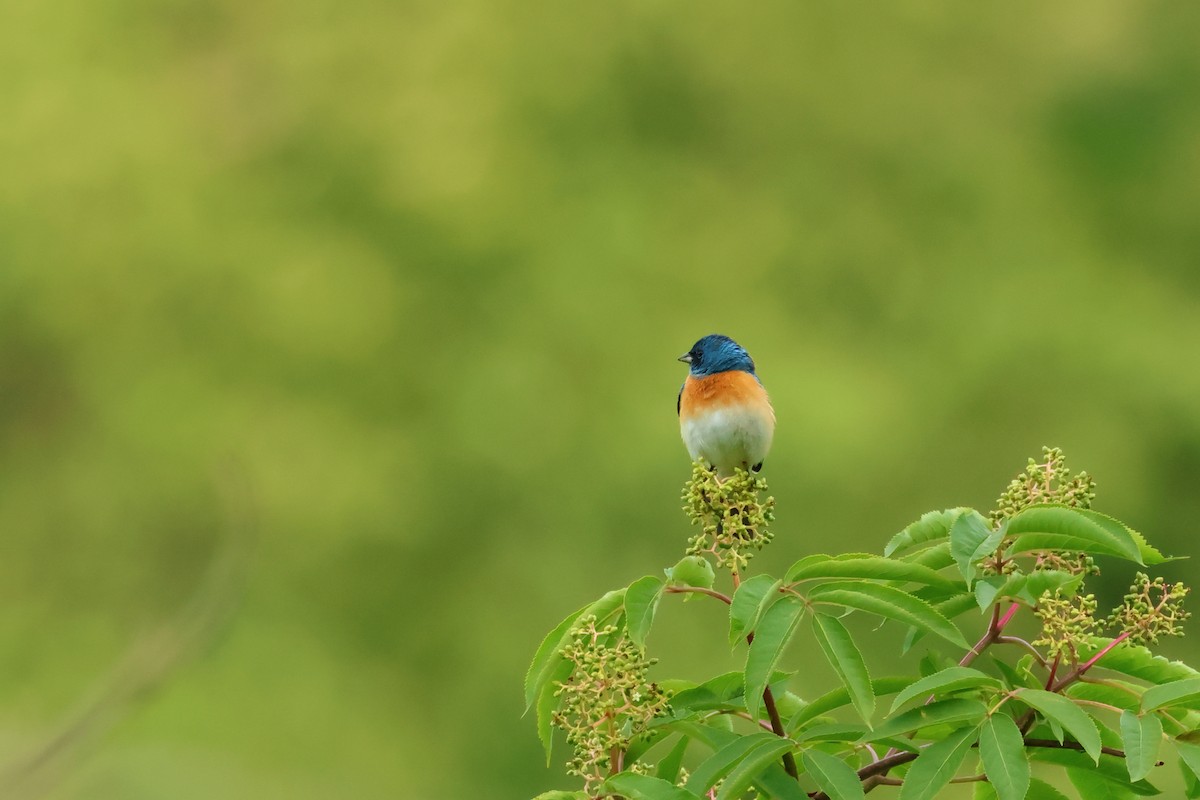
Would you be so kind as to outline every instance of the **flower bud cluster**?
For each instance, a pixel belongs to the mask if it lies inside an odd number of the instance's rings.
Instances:
[[[991,520],[996,524],[1030,506],[1040,504],[1057,504],[1084,509],[1090,508],[1095,495],[1095,482],[1085,470],[1073,476],[1067,466],[1061,448],[1043,447],[1043,462],[1030,458],[1025,471],[1011,482],[997,500],[997,508],[990,513]]]
[[[718,566],[727,567],[734,575],[742,572],[755,552],[762,549],[773,537],[768,527],[774,516],[774,497],[760,497],[767,489],[766,481],[738,468],[733,476],[721,480],[701,461],[693,465],[693,476],[685,485],[682,497],[685,511],[695,524],[700,525],[701,531],[689,539],[688,555],[713,554]]]
[[[1182,624],[1192,615],[1183,609],[1183,603],[1189,591],[1188,587],[1180,583],[1168,584],[1160,577],[1153,579],[1140,571],[1123,602],[1103,622],[1095,618],[1097,604],[1092,594],[1063,597],[1060,592],[1043,594],[1035,610],[1043,625],[1041,636],[1032,644],[1046,646],[1051,656],[1066,655],[1072,663],[1077,663],[1079,645],[1086,642],[1095,629],[1102,626],[1115,629],[1130,642],[1143,645],[1157,644],[1161,636],[1183,636]]]
[[[1059,590],[1052,595],[1048,592],[1043,595],[1034,610],[1042,622],[1041,638],[1034,640],[1032,644],[1045,646],[1052,658],[1066,656],[1072,664],[1078,662],[1078,644],[1087,640],[1097,625],[1095,618],[1097,603],[1093,594],[1064,597]]]
[[[567,771],[583,778],[586,791],[591,795],[608,774],[623,769],[623,755],[632,737],[644,731],[649,721],[667,711],[667,695],[661,688],[647,680],[647,672],[657,659],[647,659],[644,651],[613,625],[597,627],[595,616],[588,615],[579,619],[569,644],[562,650],[563,657],[575,666],[567,679],[559,683],[556,695],[561,698],[560,708],[553,716],[553,723],[563,729],[575,755],[567,764]]]
[[[1047,551],[1040,554],[1035,566],[1035,570],[1050,570],[1066,572],[1075,575],[1091,576],[1100,574],[1100,569],[1095,563],[1094,558],[1086,553],[1062,551]]]
[[[1181,583],[1167,584],[1162,577],[1151,580],[1148,575],[1138,572],[1129,593],[1125,595],[1122,605],[1116,608],[1106,623],[1129,634],[1129,640],[1142,645],[1156,644],[1161,636],[1179,636],[1183,634],[1182,623],[1190,617],[1190,613],[1183,610],[1183,602],[1190,589]]]

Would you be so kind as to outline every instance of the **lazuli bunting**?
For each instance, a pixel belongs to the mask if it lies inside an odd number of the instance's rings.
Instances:
[[[682,438],[693,460],[702,459],[714,467],[719,477],[731,476],[735,468],[759,471],[770,447],[775,425],[775,415],[764,387],[755,372],[754,362],[744,348],[727,336],[712,334],[700,339],[679,360],[689,365],[689,374],[680,390],[677,406]]]

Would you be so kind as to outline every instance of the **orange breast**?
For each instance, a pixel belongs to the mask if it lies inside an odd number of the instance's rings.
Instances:
[[[683,387],[680,399],[680,419],[685,420],[727,406],[760,406],[774,418],[767,394],[761,383],[752,374],[738,370],[731,370],[700,378],[688,376]]]

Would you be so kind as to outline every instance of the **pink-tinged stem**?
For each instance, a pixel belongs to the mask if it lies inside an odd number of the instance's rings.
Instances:
[[[1049,670],[1049,674],[1045,683],[1045,688],[1048,692],[1053,687],[1061,659],[1061,652],[1055,656]]]
[[[1085,663],[1081,665],[1066,676],[1053,687],[1052,691],[1059,692],[1068,685],[1078,679],[1107,654],[1130,636],[1130,632],[1123,632],[1104,647]]]
[[[1013,603],[1001,617],[998,605],[994,609],[992,619],[986,631],[980,639],[963,657],[959,662],[959,666],[967,666],[977,658],[983,651],[988,646],[999,638],[1005,626],[1009,623],[1020,607],[1018,603]]]
[[[1096,663],[1105,655],[1129,637],[1129,632],[1124,632],[1115,638],[1095,655],[1081,666],[1080,672],[1084,672]]]

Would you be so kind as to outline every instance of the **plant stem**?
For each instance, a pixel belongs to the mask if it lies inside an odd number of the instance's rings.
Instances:
[[[959,662],[959,666],[968,666],[992,644],[1000,639],[1004,628],[1012,619],[1021,606],[1017,603],[1013,603],[1002,615],[998,604],[994,606],[990,622],[986,631],[976,644],[967,652]],[[915,758],[916,754],[899,752],[893,746],[884,757],[876,760],[859,771],[860,780],[865,780],[864,790],[868,791],[880,782],[877,778],[885,776],[890,769]],[[813,799],[822,798],[829,799],[819,792]],[[926,705],[933,700],[932,694],[926,701]]]
[[[1120,634],[1105,646],[1091,658],[1053,685],[1051,691],[1058,692],[1081,677],[1104,656],[1124,641],[1131,635],[1128,631]]]
[[[1011,620],[1021,606],[1014,602],[1001,617],[999,605],[994,606],[991,621],[988,628],[980,639],[964,656],[959,662],[959,666],[967,666],[971,663],[991,644],[999,639],[1004,628]]]
[[[864,790],[868,791],[880,784],[894,785],[891,780],[881,781],[891,769],[916,759],[921,754],[909,752],[901,752],[886,757],[865,766],[857,771],[857,776],[864,784]],[[1024,746],[1029,747],[1051,749],[1068,749],[1082,751],[1083,747],[1079,743],[1071,741],[1058,742],[1052,739],[1038,739],[1024,738]],[[1101,753],[1121,758],[1125,757],[1124,751],[1109,747],[1101,747]],[[822,791],[811,795],[811,800],[830,800],[829,796]]]
[[[1065,741],[1061,743],[1053,739],[1037,739],[1027,738],[1023,740],[1027,747],[1031,747],[1053,749],[1068,749],[1080,751],[1084,750],[1083,746],[1077,742],[1071,741]],[[1122,750],[1106,746],[1101,748],[1100,753],[1121,758],[1125,758],[1125,752]]]
[[[753,718],[748,713],[743,711],[721,710],[712,712],[705,717],[705,719],[712,717],[723,715],[736,716],[758,725],[768,732],[775,732],[770,722]]]
[[[768,685],[763,691],[763,702],[768,714],[773,732],[782,739],[787,737],[771,690]],[[782,758],[785,770],[791,777],[798,780],[799,774],[794,755],[789,749],[783,754]]]
[[[1046,680],[1045,685],[1046,690],[1050,690],[1054,683],[1055,679],[1061,660],[1061,652],[1056,654],[1052,663],[1049,669],[1049,674]]]
[[[764,687],[763,696],[764,707],[767,711],[772,732],[781,738],[787,738],[775,701],[769,685]],[[781,755],[785,770],[792,777],[798,781],[799,774],[794,755],[790,750]],[[747,645],[753,645],[754,635],[752,631],[746,637]]]
[[[1048,667],[1048,663],[1042,654],[1029,642],[1022,638],[1008,635],[1000,635],[994,641],[998,644],[1011,644],[1019,646],[1025,649],[1031,653],[1042,667]]]
[[[707,595],[715,598],[723,602],[729,606],[732,602],[731,597],[725,594],[715,590],[701,587],[687,586],[667,586],[664,590],[668,593],[698,593]]]

